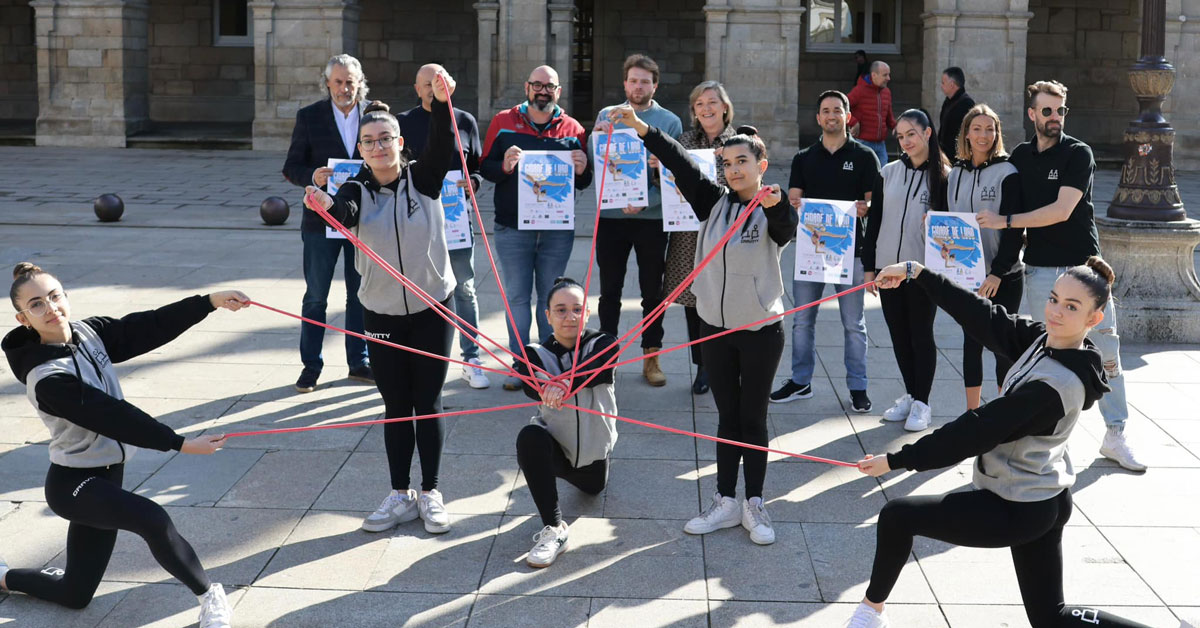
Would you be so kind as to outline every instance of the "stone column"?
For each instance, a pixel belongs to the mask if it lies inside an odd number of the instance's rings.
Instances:
[[[571,74],[570,65],[571,13],[574,5],[557,1],[552,5],[546,0],[499,0],[478,2],[474,6],[479,14],[479,65],[480,79],[478,119],[483,132],[496,111],[509,108],[524,100],[524,83],[532,69],[540,65],[551,64],[559,73],[561,82],[568,82]],[[560,43],[551,42],[551,20],[559,29],[567,28],[565,35],[553,31]],[[552,55],[552,50],[562,50],[562,60]],[[565,88],[563,98],[567,97]]]
[[[38,112],[36,141],[37,145],[124,147],[128,135],[144,129],[148,121],[147,0],[36,0],[30,3],[35,9],[37,54]]]
[[[489,123],[495,112],[493,105],[498,70],[495,60],[498,42],[498,24],[500,3],[490,2],[478,2],[473,5],[478,15],[478,83],[476,117],[479,124],[481,134],[485,133]]]
[[[801,19],[805,9],[798,6],[783,6],[786,0],[780,0],[772,6],[762,6],[761,0],[712,0],[704,6],[707,28],[706,79],[717,80],[724,84],[735,105],[735,124],[751,124],[757,128],[777,161],[795,151],[799,140],[798,108],[799,86],[796,65],[799,61],[802,42]]]
[[[574,26],[573,21],[575,9],[573,0],[550,0],[548,5],[549,15],[549,32],[548,49],[547,53],[550,60],[550,65],[558,71],[563,88],[560,102],[569,102],[572,92],[572,47]]]
[[[1200,129],[1200,110],[1189,104],[1200,102],[1200,63],[1188,62],[1200,58],[1200,0],[1166,0],[1165,37],[1166,56],[1176,61],[1176,76],[1172,96],[1165,103],[1163,107],[1177,129]],[[1200,136],[1195,133],[1181,133],[1175,138],[1174,159],[1176,168],[1182,170],[1200,170]]]
[[[1028,0],[974,0],[969,3],[962,3],[955,0],[926,0],[922,18],[924,22],[923,78],[922,104],[936,119],[945,97],[940,88],[940,74],[946,67],[957,66],[962,68],[967,78],[967,91],[976,101],[991,106],[1005,123],[1005,144],[1012,147],[1024,140],[1023,122],[1025,118],[1024,96],[1028,22],[1034,15],[1028,9]],[[962,4],[970,4],[970,10],[960,10]]]
[[[320,78],[325,64],[332,55],[343,53],[358,54],[358,0],[250,0],[255,44],[255,118],[253,126],[253,149],[258,150],[286,150],[290,140],[297,109],[326,96]]]

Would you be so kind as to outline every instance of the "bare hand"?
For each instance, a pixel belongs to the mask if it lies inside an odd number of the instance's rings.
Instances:
[[[791,206],[799,210],[801,208],[802,202],[801,189],[797,188],[789,188],[788,193],[788,201]]]
[[[592,133],[611,133],[613,127],[613,123],[608,120],[600,119],[602,120],[597,120]]]
[[[989,274],[977,291],[977,294],[982,297],[990,299],[995,296],[1001,283],[1001,279],[995,275]]]
[[[311,198],[320,204],[320,208],[327,210],[333,206],[333,199],[325,192],[314,186],[307,186],[306,190],[305,205],[310,209],[314,209],[309,204]]]
[[[976,214],[977,221],[980,227],[992,229],[1002,229],[1006,228],[1006,219],[1003,217],[989,210],[983,210]]]
[[[914,261],[910,262],[900,262],[889,266],[879,271],[876,276],[875,281],[876,285],[884,289],[892,289],[897,287],[907,279],[907,265],[911,264],[913,271],[913,278],[916,278],[924,268],[920,263]]]
[[[782,200],[782,194],[780,186],[777,184],[773,184],[766,187],[771,191],[767,195],[762,198],[761,205],[765,208],[772,208]]]
[[[853,137],[858,137],[862,125],[857,123],[850,128],[850,135]]]
[[[541,394],[543,404],[549,408],[555,410],[561,409],[567,390],[564,384],[557,382],[548,382],[545,386]]]
[[[440,70],[432,81],[432,85],[434,98],[440,102],[446,102],[450,96],[454,93],[456,86],[456,81],[444,70]]]
[[[329,178],[333,173],[333,169],[328,167],[323,167],[315,170],[312,178],[314,183],[318,187],[325,187]]]
[[[457,187],[461,189],[469,189],[472,185],[472,180],[469,178],[460,178],[456,183]]]
[[[510,146],[505,153],[502,168],[505,173],[511,174],[515,169],[522,155],[522,149],[516,146]]]
[[[656,170],[660,167],[660,163],[657,157],[653,155],[649,155],[647,159],[647,164],[649,169]]]
[[[203,435],[185,440],[180,450],[182,453],[189,454],[208,455],[213,453],[222,448],[226,442],[226,438],[224,434],[218,435]]]
[[[887,460],[887,456],[875,456],[868,453],[862,460],[858,462],[858,467],[861,472],[872,477],[879,477],[891,471],[890,467]]]
[[[250,298],[242,292],[237,290],[231,290],[227,291],[215,292],[209,295],[210,302],[216,308],[224,308],[232,311],[236,311],[249,306]]]
[[[587,165],[587,155],[581,150],[576,149],[571,151],[571,157],[577,172],[583,171]]]
[[[629,215],[635,214],[639,213],[645,209],[644,207],[628,206],[622,209],[624,214]]]
[[[855,202],[856,213],[858,218],[862,218],[866,216],[869,210],[869,203],[864,200],[859,200]]]
[[[619,105],[611,109],[608,114],[609,120],[613,123],[620,122],[633,129],[641,137],[645,136],[649,128],[647,124],[637,117],[636,113],[631,105]]]
[[[875,283],[876,279],[876,273],[872,271],[864,271],[864,283],[872,284],[865,289],[874,296],[878,296],[878,288]]]

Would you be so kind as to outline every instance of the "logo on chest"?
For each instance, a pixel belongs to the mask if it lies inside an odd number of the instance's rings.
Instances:
[[[740,242],[750,244],[759,242],[761,237],[759,225],[755,224],[750,230],[743,229],[741,235]]]
[[[930,197],[928,191],[923,190],[919,197],[919,201],[926,210],[928,210],[930,203],[929,204]]]
[[[88,349],[89,353],[99,368],[104,368],[111,364],[111,361],[108,355],[104,352],[98,349]]]
[[[854,165],[852,161],[846,161],[843,165],[842,170],[845,171],[854,171]]]
[[[1058,170],[1056,169],[1051,169],[1048,174],[1047,180],[1056,181],[1059,177]]]
[[[994,201],[998,198],[997,186],[986,186],[981,188],[980,193],[980,200],[985,201]]]

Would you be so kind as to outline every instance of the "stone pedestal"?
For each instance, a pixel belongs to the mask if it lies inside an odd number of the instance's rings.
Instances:
[[[127,135],[144,129],[148,121],[147,0],[36,0],[30,3],[35,9],[37,52],[38,108],[36,144],[40,145],[124,147]]]
[[[254,38],[255,118],[253,126],[253,149],[258,150],[287,150],[298,109],[327,96],[321,77],[326,61],[335,54],[345,53],[358,56],[358,0],[250,0],[249,5],[252,12]]]
[[[1120,335],[1128,341],[1158,343],[1200,343],[1200,287],[1195,270],[1194,251],[1200,240],[1200,221],[1188,220],[1169,222],[1140,221],[1097,217],[1103,256],[1114,269],[1117,278],[1114,288],[1118,313],[1117,325]]]

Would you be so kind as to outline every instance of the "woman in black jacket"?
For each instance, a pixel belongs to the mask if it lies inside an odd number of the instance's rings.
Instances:
[[[1071,607],[1064,604],[1061,539],[1072,510],[1070,490],[1075,478],[1066,443],[1081,413],[1108,391],[1099,353],[1085,335],[1102,320],[1113,280],[1112,268],[1096,256],[1083,265],[1070,268],[1058,278],[1044,305],[1046,324],[1018,317],[914,262],[903,262],[881,269],[876,281],[882,289],[894,289],[907,281],[958,321],[964,330],[989,349],[1013,361],[1000,397],[887,456],[867,456],[858,464],[862,472],[876,478],[895,468],[919,471],[947,467],[974,456],[973,490],[937,496],[904,497],[890,501],[881,511],[877,526],[877,545],[870,582],[865,597],[848,624],[853,628],[887,628],[884,604],[910,554],[914,535],[970,547],[1010,548],[1027,616],[1033,628],[1094,626],[1134,628],[1142,626],[1092,608]]]
[[[69,522],[65,570],[10,569],[0,560],[0,590],[17,591],[80,610],[90,603],[108,565],[119,529],[133,532],[145,540],[159,564],[199,596],[201,628],[228,628],[232,612],[221,584],[211,583],[191,545],[179,534],[166,511],[154,501],[122,489],[124,463],[137,447],[191,454],[211,454],[225,445],[224,435],[204,435],[186,439],[125,400],[113,365],[153,350],[169,342],[220,306],[236,312],[250,301],[242,292],[228,291],[191,297],[155,310],[131,314],[119,319],[96,317],[71,322],[69,304],[61,282],[35,265],[26,262],[16,265],[10,296],[20,326],[5,335],[2,345],[12,371],[26,387],[27,395],[50,432],[50,464],[44,489],[49,509]]]

